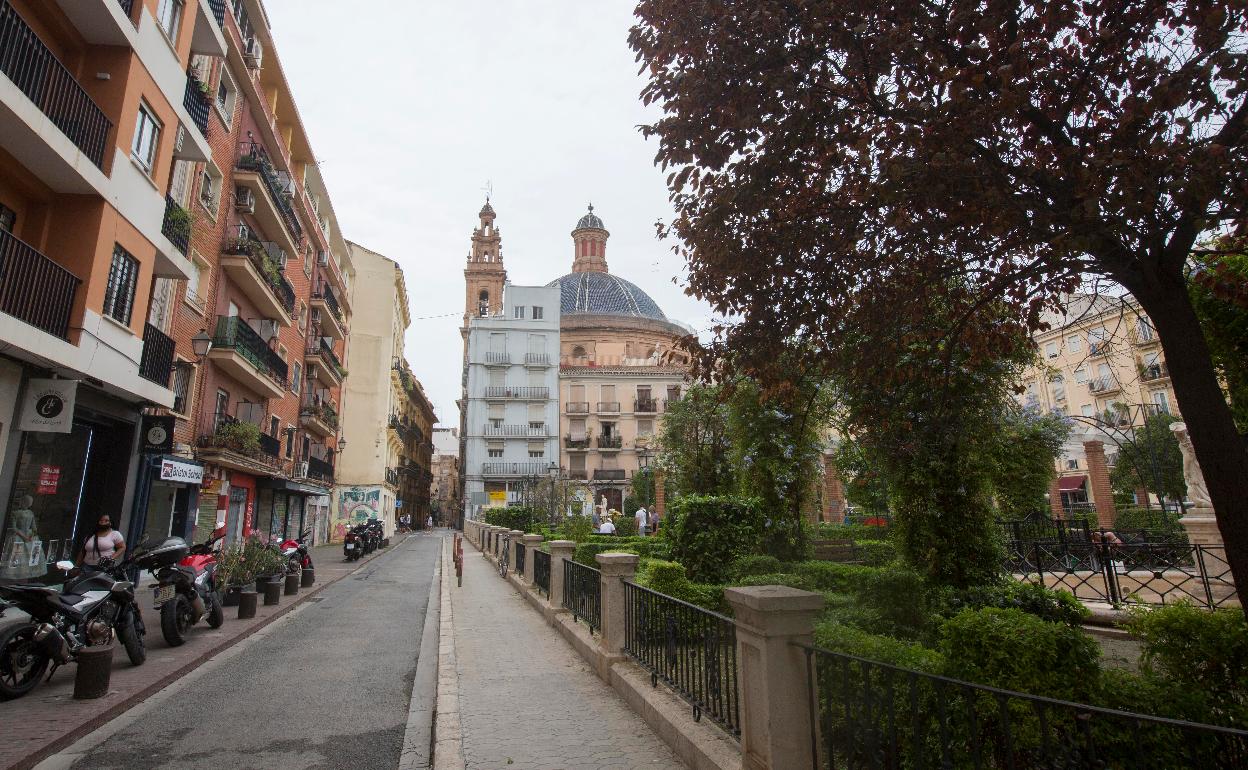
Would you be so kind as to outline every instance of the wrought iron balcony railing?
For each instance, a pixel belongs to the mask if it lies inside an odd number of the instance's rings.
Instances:
[[[565,405],[565,411],[569,414],[589,414],[589,402],[567,402]]]
[[[167,195],[165,211],[161,231],[180,252],[184,255],[188,253],[191,233],[191,220],[189,212],[176,202],[172,197]]]
[[[81,282],[79,278],[32,247],[6,231],[0,230],[0,311],[62,339],[66,339],[76,292]]]
[[[291,201],[295,191],[294,182],[288,175],[278,171],[269,158],[267,151],[260,144],[253,142],[243,142],[240,146],[240,153],[235,165],[240,170],[257,172],[261,178],[274,203],[278,208],[295,244],[302,242],[302,227]]]
[[[620,402],[597,402],[596,407],[596,411],[599,413],[620,413]]]
[[[202,135],[206,138],[208,134],[209,104],[211,97],[204,83],[193,73],[188,72],[184,95],[183,105]]]
[[[174,362],[175,341],[149,322],[144,328],[143,345],[139,369],[140,376],[163,387],[168,388]]]
[[[657,399],[651,398],[636,398],[635,403],[634,412],[643,414],[650,413],[656,413],[658,403]]]
[[[626,471],[623,469],[596,469],[593,473],[594,480],[624,480],[626,477]]]
[[[549,388],[544,386],[486,386],[485,398],[490,399],[544,400],[549,398]]]
[[[285,386],[288,372],[287,365],[240,316],[219,316],[212,344],[214,348],[231,349],[235,351],[260,371],[279,384]]]

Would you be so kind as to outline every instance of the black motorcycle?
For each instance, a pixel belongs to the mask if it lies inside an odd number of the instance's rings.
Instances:
[[[201,544],[189,547],[182,538],[173,537],[140,545],[132,556],[132,562],[140,569],[149,570],[157,582],[154,588],[154,607],[160,612],[162,635],[171,647],[179,646],[186,641],[190,627],[206,616],[209,627],[216,629],[224,623],[224,609],[215,577],[217,563],[213,549],[214,544],[224,536],[223,532]]]
[[[384,534],[383,526],[380,520],[373,519],[366,522],[372,542],[372,550],[380,549]]]
[[[364,555],[366,546],[366,538],[363,533],[361,526],[356,526],[347,531],[344,537],[344,556],[347,561],[356,561]]]
[[[104,559],[95,567],[87,567],[60,586],[38,584],[0,585],[0,595],[4,600],[0,614],[12,607],[27,613],[31,621],[13,626],[0,633],[0,700],[18,698],[33,689],[51,665],[49,680],[56,669],[74,659],[83,647],[109,644],[116,633],[133,665],[140,665],[146,660],[145,631],[140,609],[135,600],[134,584],[125,577],[131,561],[116,564],[110,559]],[[55,566],[67,574],[75,567],[71,561],[60,561]]]

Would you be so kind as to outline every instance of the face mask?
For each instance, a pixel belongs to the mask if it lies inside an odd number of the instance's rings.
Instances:
[[[101,534],[106,533],[111,530],[111,525],[103,524],[99,524],[101,525],[97,525],[97,532]]]

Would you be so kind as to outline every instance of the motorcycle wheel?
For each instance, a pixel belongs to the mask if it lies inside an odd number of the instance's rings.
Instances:
[[[179,594],[175,599],[165,603],[161,608],[161,624],[162,634],[169,646],[174,647],[182,645],[186,640],[192,621],[192,609],[188,600],[183,596]]]
[[[13,627],[0,634],[0,700],[7,700],[16,698],[26,694],[38,684],[49,664],[49,658],[39,647],[34,638],[36,628],[34,624],[25,624]]]
[[[210,628],[216,629],[221,627],[224,622],[224,612],[220,592],[213,591],[210,595],[210,602],[211,606],[207,615],[207,623]]]
[[[122,643],[133,666],[142,665],[146,659],[146,652],[144,634],[140,632],[133,613],[128,611],[122,623],[117,629],[117,634]]]

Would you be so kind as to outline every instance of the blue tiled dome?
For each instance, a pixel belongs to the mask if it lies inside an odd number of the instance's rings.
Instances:
[[[588,207],[588,213],[581,217],[577,224],[576,229],[590,228],[605,229],[604,223],[601,218],[594,214],[592,203]]]
[[[604,272],[580,272],[568,274],[552,282],[548,286],[558,285],[561,290],[561,311],[562,315],[587,314],[619,315],[646,318],[666,321],[666,317],[657,304],[640,288],[628,281]]]

